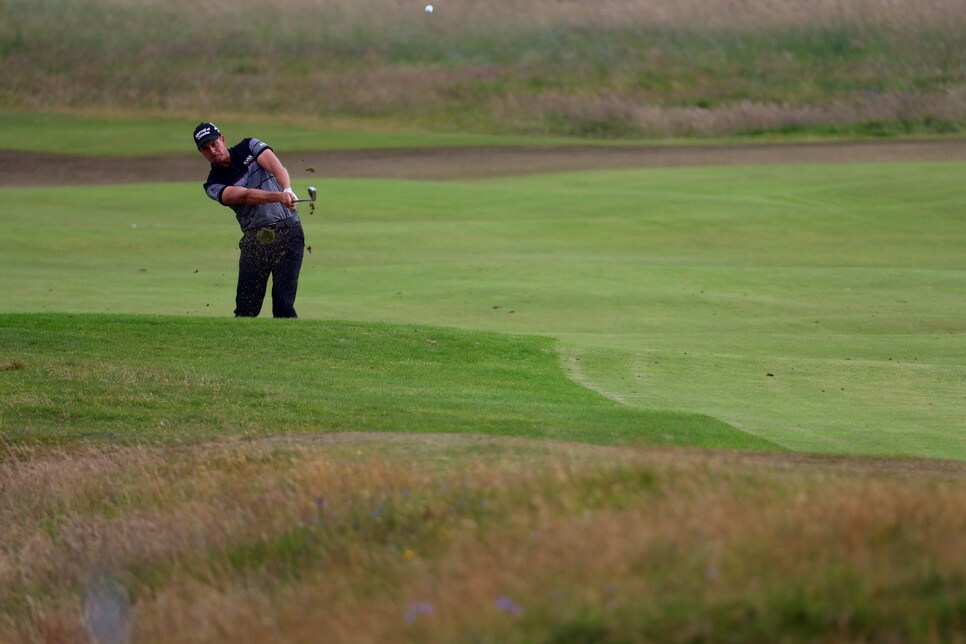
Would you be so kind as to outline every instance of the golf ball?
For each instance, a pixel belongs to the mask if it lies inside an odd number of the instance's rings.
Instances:
[[[434,8],[432,4],[428,4],[430,5],[426,5],[425,10],[426,13],[429,14],[433,12]]]

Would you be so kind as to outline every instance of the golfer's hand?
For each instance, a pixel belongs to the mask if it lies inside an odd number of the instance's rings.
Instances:
[[[280,195],[281,196],[280,203],[286,207],[291,209],[295,209],[296,207],[295,201],[298,199],[293,190],[289,188],[283,191]]]

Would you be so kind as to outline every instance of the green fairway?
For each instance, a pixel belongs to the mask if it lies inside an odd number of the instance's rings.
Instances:
[[[962,423],[966,374],[966,230],[962,225],[964,164],[735,167],[599,172],[453,183],[371,180],[318,180],[320,203],[314,215],[304,211],[308,252],[297,307],[302,318],[391,322],[556,337],[561,363],[574,380],[634,410],[708,415],[792,450],[966,458]],[[199,184],[3,191],[6,212],[26,215],[8,219],[0,244],[0,268],[6,278],[3,312],[92,312],[224,316],[232,312],[238,233],[230,212],[206,199]]]

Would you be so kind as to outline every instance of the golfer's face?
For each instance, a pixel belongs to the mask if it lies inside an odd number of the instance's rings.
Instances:
[[[212,140],[205,143],[198,149],[212,165],[226,166],[230,164],[230,156],[228,152],[224,136],[222,136],[217,139]]]

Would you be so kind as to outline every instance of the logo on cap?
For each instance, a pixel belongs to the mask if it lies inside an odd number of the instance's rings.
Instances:
[[[222,135],[216,124],[208,122],[210,123],[202,123],[195,127],[194,138],[198,147],[210,140],[217,139]]]

